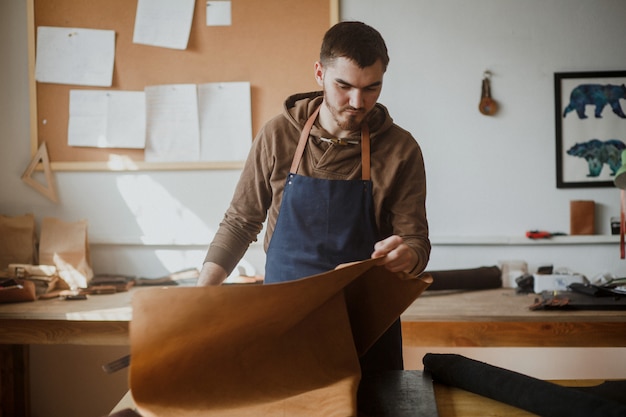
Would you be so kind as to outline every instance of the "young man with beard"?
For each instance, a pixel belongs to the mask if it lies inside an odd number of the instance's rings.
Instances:
[[[264,246],[267,253],[265,283],[288,281],[334,269],[339,264],[382,256],[380,263],[391,271],[417,275],[426,267],[431,252],[425,208],[426,184],[423,157],[419,146],[410,133],[395,125],[386,108],[378,102],[389,59],[385,43],[378,31],[361,22],[340,22],[328,30],[323,39],[319,61],[315,63],[314,76],[323,91],[293,95],[285,101],[283,113],[268,122],[255,139],[230,205],[210,246],[198,281],[198,285],[219,285],[235,267],[267,221]],[[363,370],[403,368],[400,323],[399,319],[361,359]]]

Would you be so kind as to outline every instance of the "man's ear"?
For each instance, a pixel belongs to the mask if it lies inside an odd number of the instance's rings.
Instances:
[[[314,75],[318,85],[323,86],[324,68],[321,62],[320,61],[316,61],[314,67]]]

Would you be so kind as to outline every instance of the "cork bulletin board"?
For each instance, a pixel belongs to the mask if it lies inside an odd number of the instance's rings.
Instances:
[[[52,170],[67,171],[229,169],[239,169],[244,161],[207,162],[145,162],[143,149],[78,147],[68,145],[69,91],[75,89],[97,89],[101,88],[36,82],[35,75],[37,27],[44,26],[115,30],[115,56],[112,86],[104,89],[126,91],[142,91],[150,85],[247,81],[251,87],[252,136],[256,135],[264,123],[281,111],[284,99],[291,94],[319,89],[313,78],[313,64],[318,59],[321,40],[325,31],[338,20],[338,0],[232,0],[232,24],[228,26],[206,26],[205,0],[196,0],[188,45],[185,51],[132,43],[137,0],[28,0],[28,19],[31,127],[31,155],[35,154],[42,143],[46,143]],[[123,166],[112,166],[111,159],[127,161]]]

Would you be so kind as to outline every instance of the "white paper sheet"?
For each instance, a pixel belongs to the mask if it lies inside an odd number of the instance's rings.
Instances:
[[[198,161],[200,152],[199,129],[197,96],[195,84],[177,84],[173,85],[150,86],[145,88],[146,96],[146,120],[147,128],[146,137],[145,160],[149,162],[169,162]]]
[[[40,82],[91,86],[110,87],[112,82],[115,53],[115,32],[111,30],[103,30],[39,26],[37,30],[37,38],[35,79]]]
[[[204,161],[242,161],[246,159],[252,140],[250,89],[250,82],[224,82],[202,84],[198,86],[198,108],[200,120],[200,144],[201,153],[200,159]]]
[[[145,148],[145,92],[138,91],[70,90],[70,102],[68,136],[68,145],[73,146],[108,148]]]
[[[187,46],[191,27],[195,3],[195,0],[138,0],[134,30],[133,39],[134,43],[184,50]]]
[[[217,1],[206,1],[206,26],[231,26],[231,1],[223,0]]]

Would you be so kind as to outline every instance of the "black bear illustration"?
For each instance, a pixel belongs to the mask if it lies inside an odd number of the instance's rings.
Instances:
[[[615,85],[609,84],[605,85],[595,84],[581,84],[572,90],[570,97],[570,102],[563,112],[563,118],[570,112],[575,110],[579,118],[583,119],[587,118],[585,111],[585,105],[595,105],[595,111],[594,113],[596,118],[602,118],[601,114],[605,106],[609,104],[615,114],[622,118],[626,118],[619,101],[621,99],[626,99],[626,87],[624,84],[620,85]]]

